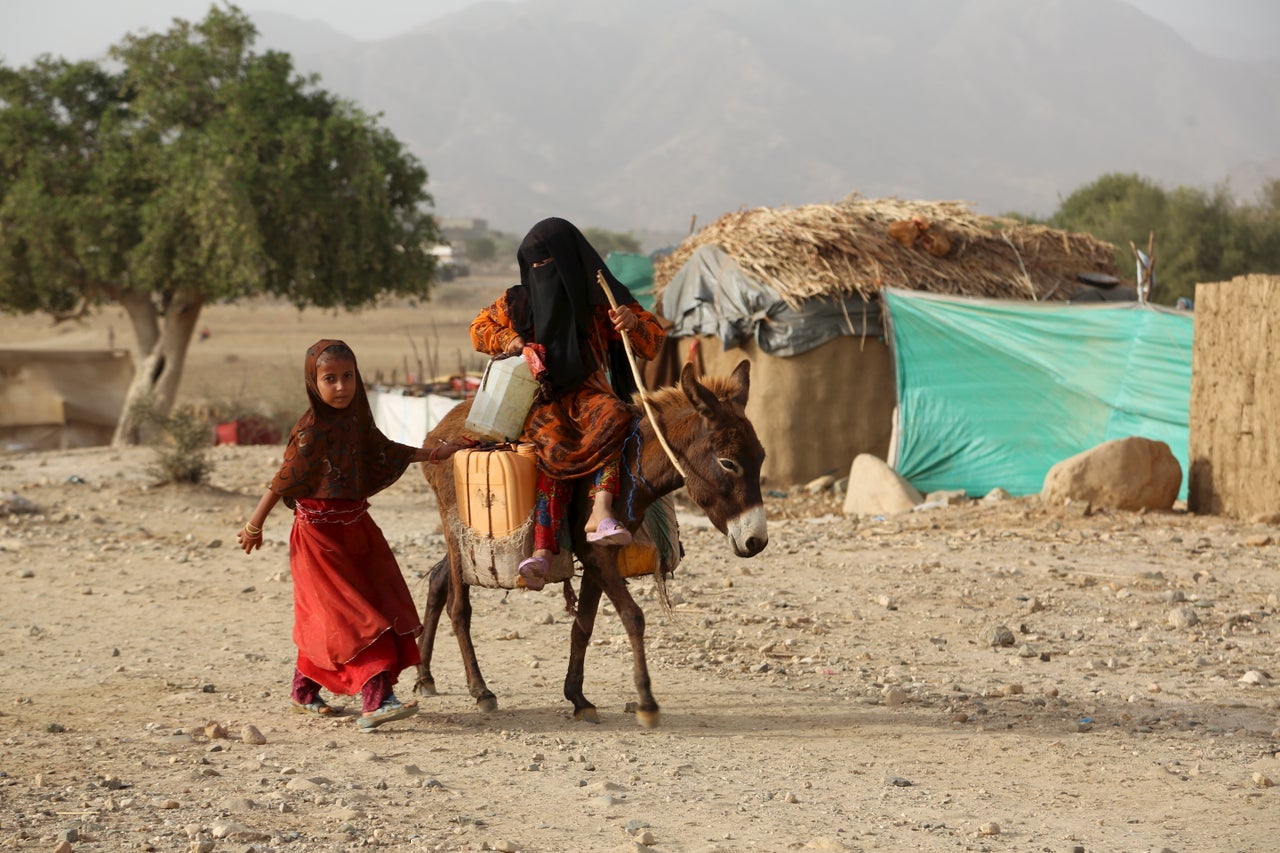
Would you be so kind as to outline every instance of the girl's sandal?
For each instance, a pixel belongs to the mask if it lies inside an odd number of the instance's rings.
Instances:
[[[357,728],[363,733],[369,733],[373,731],[379,726],[385,723],[414,716],[418,711],[418,705],[416,701],[404,705],[394,698],[390,698],[381,705],[377,710],[363,714],[356,719]]]
[[[292,702],[292,708],[295,713],[305,714],[323,717],[334,717],[341,716],[344,712],[342,708],[332,706],[327,703],[321,698],[318,698],[309,703]]]

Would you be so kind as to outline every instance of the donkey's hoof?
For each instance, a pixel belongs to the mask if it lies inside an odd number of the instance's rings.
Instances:
[[[476,700],[477,710],[482,713],[490,713],[495,712],[498,708],[498,703],[495,695],[490,694],[479,698]]]
[[[415,682],[414,689],[415,694],[421,696],[433,696],[438,695],[434,680],[428,679],[420,679]]]
[[[588,706],[574,711],[574,719],[577,721],[586,722],[595,724],[599,724],[599,717],[597,709],[593,706]]]
[[[660,711],[656,709],[651,711],[641,710],[636,710],[636,720],[641,727],[648,729],[652,729],[658,727],[660,723]]]

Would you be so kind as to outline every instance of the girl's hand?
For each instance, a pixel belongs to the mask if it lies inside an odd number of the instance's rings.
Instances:
[[[525,342],[521,336],[518,335],[506,345],[504,352],[512,355],[521,353],[525,346]]]
[[[438,463],[447,460],[459,450],[477,446],[478,442],[473,439],[464,436],[454,441],[439,440],[438,444],[430,449],[421,448],[416,451],[413,458],[414,462]]]
[[[250,533],[250,523],[238,531],[237,536],[239,544],[243,551],[247,554],[251,553],[255,549],[261,547],[263,541],[261,528],[257,528],[257,532],[255,536]]]
[[[620,332],[629,332],[634,330],[638,324],[638,319],[627,305],[621,305],[614,309],[610,309],[609,314],[610,319],[613,321],[615,329]]]

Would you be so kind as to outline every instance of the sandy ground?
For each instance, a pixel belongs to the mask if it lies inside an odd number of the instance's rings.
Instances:
[[[363,736],[348,719],[320,720],[289,713],[291,598],[283,507],[268,521],[265,549],[248,557],[234,548],[235,534],[280,459],[277,447],[215,447],[209,486],[156,486],[149,448],[0,455],[0,849],[290,851],[357,849],[555,851],[921,850],[1062,851],[1272,851],[1280,830],[1279,529],[1180,512],[1140,514],[1044,508],[1035,498],[944,508],[878,520],[841,517],[838,495],[770,492],[770,546],[756,558],[741,561],[693,509],[681,515],[686,558],[670,583],[673,611],[660,609],[649,578],[631,582],[648,615],[648,650],[663,725],[643,730],[624,709],[635,698],[625,634],[609,612],[600,618],[587,661],[587,695],[601,708],[600,724],[575,723],[561,694],[570,624],[559,592],[475,591],[475,641],[500,710],[481,715],[467,694],[455,640],[444,625],[433,668],[442,695],[422,698],[422,714]],[[292,314],[287,329],[265,311],[221,307],[209,313],[213,336],[193,352],[193,381],[206,382],[247,355],[297,379],[304,345],[336,331],[362,354],[406,319],[374,312],[355,318]],[[420,601],[425,571],[444,553],[434,501],[417,470],[374,499],[373,510]],[[468,318],[496,289],[483,287],[427,314]],[[399,691],[409,699],[414,673],[406,672]]]

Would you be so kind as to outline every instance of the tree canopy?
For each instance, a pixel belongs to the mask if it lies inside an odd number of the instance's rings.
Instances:
[[[1151,297],[1156,301],[1172,304],[1178,297],[1192,297],[1197,283],[1222,281],[1246,273],[1280,273],[1280,179],[1267,183],[1256,204],[1237,204],[1223,185],[1210,191],[1181,187],[1168,191],[1141,175],[1112,173],[1103,176],[1069,195],[1048,222],[1055,227],[1089,234],[1117,245],[1117,263],[1124,269],[1135,265],[1130,242],[1145,250],[1148,236],[1154,233],[1156,288]]]
[[[0,66],[0,310],[70,317],[113,302],[127,309],[142,362],[130,401],[146,395],[164,412],[172,405],[192,331],[203,303],[257,296],[280,297],[300,307],[351,308],[371,303],[383,294],[426,296],[435,276],[434,260],[425,247],[438,241],[424,167],[372,117],[295,73],[288,54],[251,51],[257,31],[240,9],[214,8],[197,24],[179,20],[165,33],[127,37],[112,49],[109,65],[43,57],[27,68]]]

